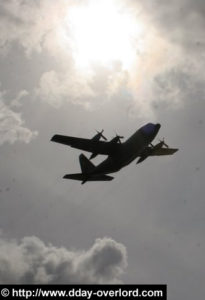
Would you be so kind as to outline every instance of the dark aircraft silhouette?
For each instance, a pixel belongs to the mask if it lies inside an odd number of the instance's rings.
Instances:
[[[156,136],[161,126],[160,124],[156,124],[148,123],[135,132],[132,136],[123,143],[121,143],[122,136],[117,135],[110,141],[100,141],[100,138],[107,140],[103,135],[103,130],[95,135],[92,139],[88,139],[59,135],[54,135],[51,140],[52,141],[63,144],[92,153],[90,159],[93,158],[99,154],[109,156],[96,167],[84,154],[80,154],[79,159],[82,173],[72,174],[67,174],[62,178],[82,181],[82,185],[87,181],[109,181],[115,178],[107,175],[107,174],[116,172],[130,163],[138,157],[139,157],[137,164],[143,161],[150,156],[173,155],[178,149],[169,148],[167,144],[163,140],[155,145],[150,144]]]

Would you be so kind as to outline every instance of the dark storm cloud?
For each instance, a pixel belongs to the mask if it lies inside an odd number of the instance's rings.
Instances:
[[[86,251],[70,251],[64,247],[57,248],[50,244],[48,245],[36,237],[32,236],[33,237],[25,237],[19,242],[10,239],[0,238],[0,283],[50,283],[48,284],[57,283],[117,283],[127,264],[126,250],[124,246],[109,238],[97,239],[92,247]]]

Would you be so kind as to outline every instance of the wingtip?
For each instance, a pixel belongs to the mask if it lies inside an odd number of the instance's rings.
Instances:
[[[55,141],[56,140],[56,136],[58,135],[53,135],[50,140],[51,141]]]

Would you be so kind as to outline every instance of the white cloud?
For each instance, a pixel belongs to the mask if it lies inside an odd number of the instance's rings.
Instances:
[[[204,46],[204,26],[205,4],[204,0],[174,0],[169,2],[152,0],[138,1],[133,2],[128,0],[130,3],[130,5],[141,5],[143,11],[151,21],[153,25],[157,27],[164,37],[171,40],[175,43],[177,43],[186,48],[187,51],[193,50],[197,51],[200,50],[197,42],[202,42]]]
[[[35,89],[35,93],[36,97],[40,97],[44,101],[57,108],[61,106],[64,102],[72,102],[76,104],[80,104],[88,108],[98,106],[102,104],[108,100],[114,95],[119,92],[120,89],[126,88],[128,79],[128,73],[122,70],[120,64],[114,63],[108,67],[105,67],[101,65],[94,65],[91,73],[86,75],[79,73],[75,70],[70,70],[64,73],[62,72],[57,72],[53,70],[43,73],[40,79],[39,86]]]
[[[142,40],[133,39],[133,45],[136,49],[136,61],[127,73],[118,65],[118,69],[111,66],[101,67],[91,66],[88,74],[84,74],[82,70],[78,70],[74,62],[75,51],[71,44],[71,29],[65,20],[69,13],[69,8],[73,5],[81,5],[82,2],[60,0],[56,1],[43,0],[39,1],[9,0],[0,3],[1,18],[0,47],[7,49],[15,42],[21,45],[27,55],[31,55],[34,50],[40,54],[43,50],[57,62],[58,68],[54,69],[53,66],[42,74],[38,85],[35,91],[36,96],[55,107],[59,107],[63,103],[69,101],[93,108],[116,95],[123,88],[127,90],[132,97],[131,109],[142,115],[150,116],[155,114],[153,107],[157,101],[166,106],[172,108],[180,107],[184,99],[181,92],[181,86],[175,83],[174,74],[172,70],[190,61],[198,68],[198,79],[204,71],[204,53],[203,29],[204,0],[195,1],[187,0],[174,1],[167,4],[150,0],[132,2],[127,0],[125,6],[136,14],[136,20],[140,19],[144,24],[145,29]],[[159,85],[166,80],[171,80],[171,83],[166,83],[166,89]],[[142,50],[137,54],[138,44],[142,43]],[[167,77],[167,73],[172,73],[171,77]],[[193,71],[186,69],[187,74]],[[177,74],[184,73],[184,69]]]
[[[23,104],[20,102],[21,99],[29,95],[28,91],[24,90],[21,90],[17,95],[15,99],[13,99],[10,105],[10,107],[19,107]]]
[[[127,264],[126,250],[124,246],[109,238],[97,239],[92,247],[86,251],[70,251],[63,247],[58,248],[50,244],[47,245],[37,237],[32,236],[23,238],[19,243],[17,240],[10,240],[0,237],[0,284],[13,283],[50,283],[48,284],[62,283],[117,283]]]
[[[28,93],[24,90],[18,94],[16,98],[12,101],[10,106],[6,104],[5,105],[5,100],[4,98],[5,92],[0,92],[0,145],[1,145],[6,142],[8,142],[12,144],[17,141],[22,141],[28,143],[37,135],[37,131],[31,131],[29,128],[25,127],[24,122],[20,113],[19,112],[15,112],[12,108],[12,106],[18,106],[20,105],[19,100]]]
[[[51,37],[50,33],[53,32],[53,37],[58,27],[59,23],[62,19],[66,11],[67,3],[63,0],[57,2],[45,0],[39,1],[10,0],[0,3],[0,8],[1,14],[0,23],[2,29],[0,33],[0,47],[5,51],[9,49],[13,42],[17,42],[24,48],[27,55],[31,54],[32,51],[41,52],[45,45],[47,38],[47,34]]]
[[[85,78],[80,78],[80,74],[79,76],[73,74],[67,73],[66,74],[58,73],[53,70],[43,73],[40,79],[39,87],[35,91],[37,97],[39,96],[43,100],[55,107],[60,107],[63,101],[69,101],[79,101],[82,95],[84,99],[93,97],[93,91],[89,87],[86,82]]]

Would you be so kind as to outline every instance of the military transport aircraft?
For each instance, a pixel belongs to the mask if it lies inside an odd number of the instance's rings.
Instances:
[[[168,145],[163,140],[155,145],[151,143],[156,136],[161,126],[160,124],[148,123],[139,129],[129,138],[123,143],[121,142],[122,136],[117,135],[110,141],[100,141],[101,138],[107,140],[102,131],[97,133],[92,139],[88,139],[59,135],[54,135],[51,140],[52,141],[63,144],[92,153],[89,160],[84,154],[80,154],[79,159],[82,173],[70,174],[65,175],[63,178],[68,179],[79,180],[83,184],[87,181],[109,181],[115,178],[107,175],[107,174],[116,172],[130,163],[138,157],[137,164],[143,161],[150,156],[171,155],[175,153],[179,149],[169,148]],[[104,160],[99,165],[95,166],[90,160],[100,154],[109,156]]]

